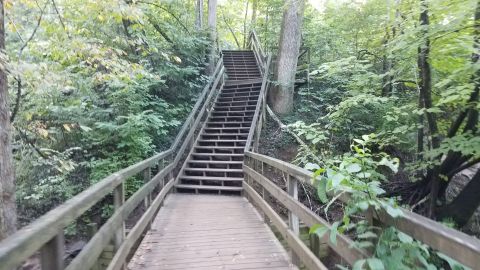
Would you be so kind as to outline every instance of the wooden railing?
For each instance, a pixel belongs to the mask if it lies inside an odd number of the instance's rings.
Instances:
[[[263,50],[259,42],[255,31],[251,31],[249,38],[248,47],[253,51],[259,67],[263,76],[262,83],[260,91],[259,98],[257,102],[252,122],[247,139],[244,150],[248,151],[252,149],[254,150],[258,149],[258,145],[262,126],[265,119],[266,103],[268,91],[270,84],[268,79],[269,75],[271,60],[271,54],[265,55]]]
[[[253,51],[259,67],[262,74],[265,74],[265,72],[268,72],[267,61],[268,56],[265,53],[260,43],[257,35],[255,31],[253,31],[255,30],[251,31],[249,35],[249,39],[247,44],[247,48],[251,49]]]
[[[218,90],[224,82],[224,70],[222,58],[218,62],[213,76],[201,93],[189,116],[169,149],[152,157],[112,174],[44,215],[0,243],[0,270],[11,270],[17,267],[34,254],[40,253],[41,270],[58,270],[62,269],[75,270],[90,269],[96,265],[98,258],[107,246],[113,243],[114,249],[114,255],[108,266],[109,270],[122,269],[132,248],[152,221],[166,195],[171,191],[174,183],[174,170],[179,164],[185,153],[191,145],[197,128],[206,116],[207,108]],[[65,243],[64,236],[64,228],[73,222],[99,202],[113,194],[114,213],[99,229],[81,251],[68,266],[64,266]],[[127,180],[138,175],[142,173],[145,184],[125,201],[124,185]],[[143,201],[146,210],[129,232],[125,234],[125,221],[129,216]],[[159,172],[151,178],[152,167]]]
[[[294,252],[294,263],[298,258],[308,269],[327,269],[317,257],[318,251],[309,249],[299,238],[299,220],[309,227],[319,223],[331,229],[331,224],[317,215],[303,204],[298,201],[298,186],[300,182],[305,185],[311,185],[312,173],[304,169],[283,161],[267,156],[251,152],[246,152],[244,166],[245,180],[244,185],[245,193],[249,199],[261,209],[279,231]],[[404,209],[403,216],[394,219],[384,211],[372,211],[370,215],[374,224],[392,226],[404,233],[472,269],[480,269],[480,240],[427,218]],[[344,235],[338,235],[336,244],[331,243],[326,234],[322,240],[339,256],[351,265],[359,259],[370,256],[368,251],[352,248],[353,240]],[[268,178],[266,172],[273,169],[280,172],[287,178],[287,191],[283,190]],[[285,222],[282,217],[266,202],[269,196],[273,197],[287,209],[289,222]],[[341,198],[344,202],[348,201],[348,196]]]

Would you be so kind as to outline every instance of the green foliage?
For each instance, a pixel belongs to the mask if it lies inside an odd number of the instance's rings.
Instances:
[[[118,1],[75,1],[55,0],[56,9],[51,1],[20,0],[6,3],[7,20],[7,52],[11,60],[10,92],[12,108],[17,107],[17,93],[21,94],[18,113],[13,124],[16,132],[14,137],[19,213],[25,222],[40,215],[110,174],[128,166],[168,147],[207,79],[202,73],[204,68],[204,54],[208,45],[206,33],[192,31],[193,19],[183,11],[194,9],[193,4],[176,1],[165,3]],[[133,193],[141,184],[141,179],[131,179],[126,186],[127,195]],[[108,205],[101,210],[108,216]]]

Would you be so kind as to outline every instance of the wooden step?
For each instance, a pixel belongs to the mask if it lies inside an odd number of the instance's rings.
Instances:
[[[240,192],[244,189],[242,187],[226,186],[222,186],[198,185],[191,185],[181,184],[177,184],[174,186],[178,189],[182,189],[201,190],[210,190],[227,191],[231,191]]]
[[[217,181],[236,182],[241,182],[245,179],[241,177],[218,177],[200,176],[194,176],[182,175],[178,177],[180,178],[179,179],[199,180],[202,181]]]
[[[230,165],[242,165],[243,163],[243,161],[215,161],[197,160],[187,160],[186,162],[190,163],[201,164],[213,164]]]
[[[213,172],[230,173],[243,173],[243,170],[241,169],[225,169],[207,168],[198,168],[189,167],[185,168],[185,171],[202,172]]]

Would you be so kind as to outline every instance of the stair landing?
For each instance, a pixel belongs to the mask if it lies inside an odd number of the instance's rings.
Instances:
[[[237,196],[200,195],[180,194],[176,193],[168,195],[164,205],[160,210],[150,229],[128,265],[128,269],[139,270],[152,270],[160,269],[164,270],[193,269],[201,270],[224,269],[240,270],[249,269],[261,269],[278,270],[297,269],[290,261],[285,250],[254,208],[245,198]]]

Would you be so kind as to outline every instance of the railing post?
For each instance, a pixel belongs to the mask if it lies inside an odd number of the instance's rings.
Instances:
[[[65,252],[64,239],[64,235],[63,230],[43,246],[40,253],[41,261],[41,270],[64,270],[64,258]]]
[[[296,178],[291,176],[289,173],[287,176],[287,190],[288,194],[298,201],[298,182]],[[299,220],[297,216],[295,215],[290,211],[288,211],[289,223],[289,228],[294,234],[298,236],[300,235],[300,231]],[[292,251],[292,263],[298,266],[301,264],[300,260],[298,256],[295,252]]]
[[[191,150],[194,146],[195,140],[195,136],[192,136],[190,140],[190,148]],[[193,127],[194,128],[193,124],[194,122],[193,120],[195,119],[192,119],[189,124],[190,131]]]
[[[117,186],[114,190],[114,212],[118,211],[119,209],[123,204],[125,200],[124,184],[123,182]],[[114,243],[114,249],[115,251],[119,249],[125,237],[125,223],[123,220],[121,224],[119,227],[115,232],[113,241]],[[124,266],[121,268],[124,269]]]
[[[151,167],[149,167],[145,169],[143,173],[144,183],[145,184],[147,184],[151,179]],[[151,191],[145,198],[144,200],[145,208],[146,210],[150,205],[152,200],[152,196]]]

